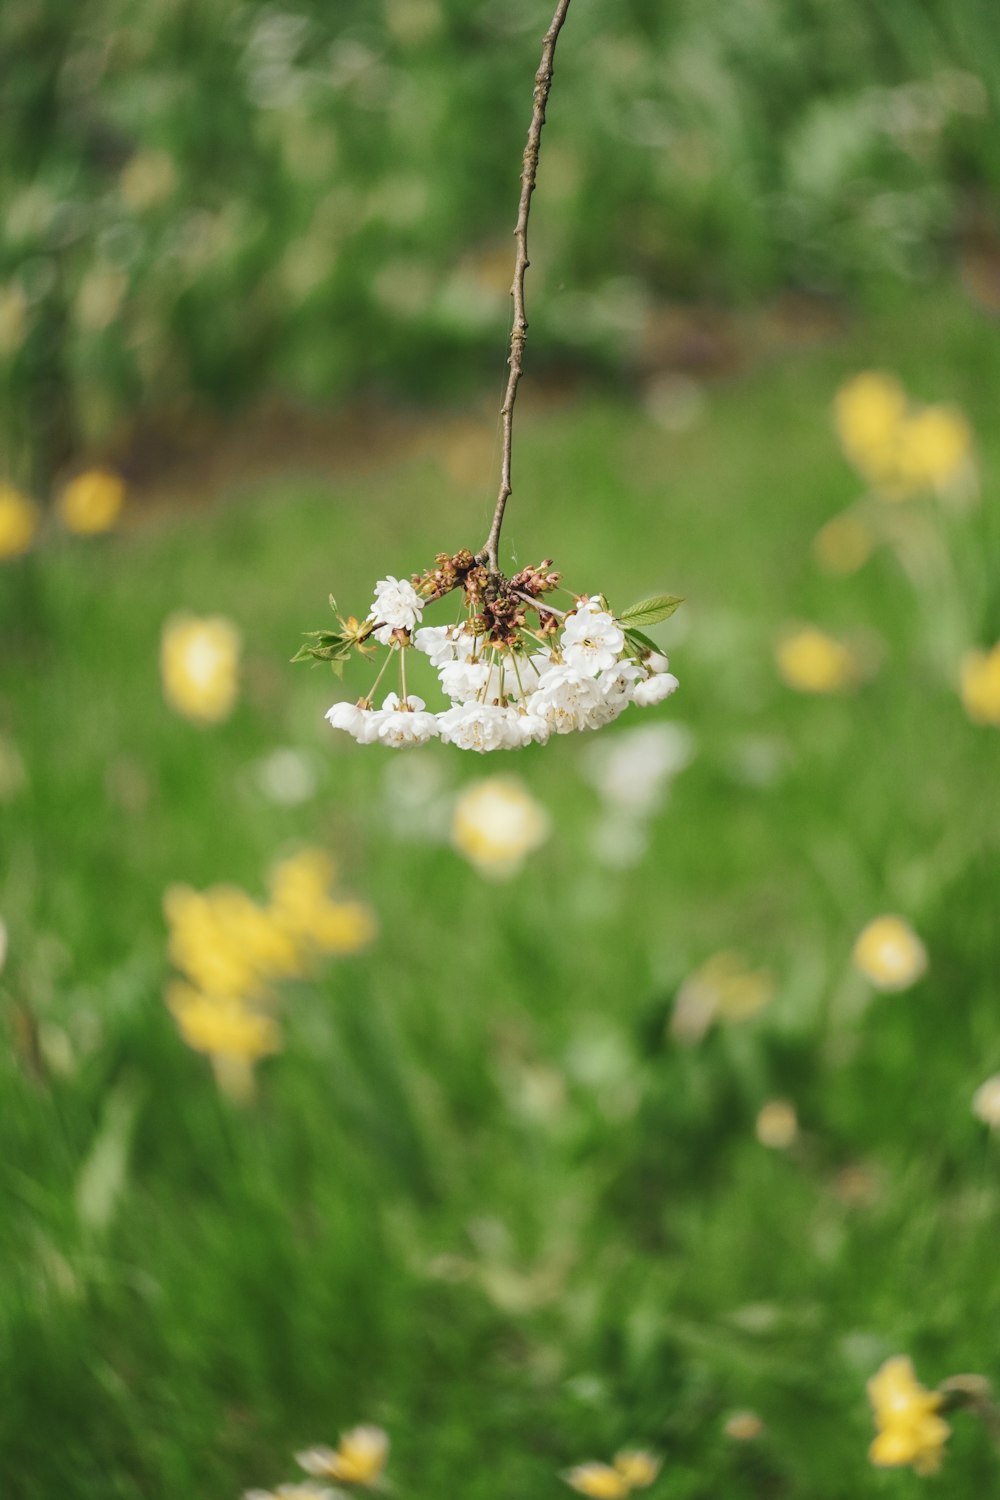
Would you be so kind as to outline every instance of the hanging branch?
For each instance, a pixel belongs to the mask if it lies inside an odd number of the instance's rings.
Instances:
[[[525,311],[524,292],[525,273],[529,264],[527,249],[527,230],[531,199],[535,185],[542,128],[545,122],[547,103],[553,75],[553,61],[557,40],[571,0],[560,0],[544,39],[542,55],[534,82],[532,116],[523,158],[518,216],[514,233],[516,245],[515,267],[511,292],[514,308],[510,345],[508,382],[501,410],[502,440],[501,483],[490,532],[477,561],[487,564],[492,575],[499,572],[497,551],[506,504],[511,492],[511,460],[513,415],[518,385],[522,371],[523,350],[528,327]]]

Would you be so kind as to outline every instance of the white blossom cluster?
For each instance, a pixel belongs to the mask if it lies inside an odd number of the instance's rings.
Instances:
[[[367,701],[335,703],[326,716],[333,727],[344,730],[361,743],[379,743],[396,748],[422,744],[434,737],[476,752],[518,748],[533,742],[544,743],[550,735],[597,729],[616,719],[630,703],[645,707],[663,701],[679,686],[666,658],[655,652],[633,655],[622,624],[604,607],[601,595],[583,599],[565,616],[559,637],[547,651],[533,640],[531,649],[494,647],[463,624],[418,628],[425,603],[409,583],[388,577],[376,585],[375,602],[369,614],[375,639],[402,651],[411,646],[428,657],[451,706],[439,713],[430,713],[421,697],[390,692],[378,710]]]

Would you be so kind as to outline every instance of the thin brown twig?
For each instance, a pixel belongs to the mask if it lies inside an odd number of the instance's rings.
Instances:
[[[487,563],[492,574],[499,572],[497,549],[507,501],[512,491],[511,464],[513,414],[518,385],[522,371],[523,350],[528,327],[525,311],[524,290],[525,273],[530,263],[527,251],[527,230],[531,199],[535,185],[542,129],[546,116],[546,107],[553,75],[553,63],[556,44],[571,0],[560,0],[544,39],[541,60],[534,81],[532,116],[522,162],[521,185],[517,222],[514,233],[516,246],[514,275],[511,290],[514,308],[510,345],[508,381],[500,415],[502,430],[502,452],[500,489],[489,535],[476,561]]]

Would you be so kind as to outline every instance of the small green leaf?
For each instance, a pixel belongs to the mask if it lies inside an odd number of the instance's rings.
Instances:
[[[332,611],[337,615],[337,604],[335,598],[332,593],[329,596],[329,603]]]
[[[670,617],[684,601],[682,597],[662,595],[650,598],[632,605],[621,614],[619,618],[622,623],[628,626],[648,626],[657,624]]]
[[[660,647],[642,632],[628,626],[625,631],[627,641],[637,655],[642,656],[650,652],[659,653]]]

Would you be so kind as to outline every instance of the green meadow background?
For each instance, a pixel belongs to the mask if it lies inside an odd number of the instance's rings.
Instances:
[[[427,567],[436,551],[481,545],[492,509],[506,306],[455,332],[442,287],[507,244],[530,83],[547,14],[447,4],[274,8],[103,1],[70,18],[59,4],[5,6],[0,35],[18,47],[2,172],[36,238],[4,242],[6,474],[41,499],[68,465],[113,462],[131,484],[123,527],[93,541],[54,535],[0,571],[0,912],[8,942],[0,979],[0,1492],[17,1500],[215,1500],[293,1478],[293,1452],[366,1420],[388,1429],[393,1492],[410,1500],[559,1496],[567,1466],[641,1444],[664,1457],[652,1500],[831,1500],[941,1488],[958,1500],[992,1493],[1000,1459],[981,1425],[959,1414],[940,1481],[870,1467],[866,1381],[888,1355],[908,1352],[926,1385],[969,1370],[998,1380],[998,1146],[970,1109],[973,1091],[1000,1067],[997,731],[968,721],[957,691],[958,654],[1000,636],[1000,350],[994,318],[995,58],[1000,28],[985,5],[827,7],[801,4],[571,10],[543,150],[527,361],[502,562],[554,559],[569,587],[626,603],[663,590],[688,601],[657,633],[682,684],[675,698],[603,731],[484,761],[438,744],[405,757],[332,734],[322,715],[343,689],[324,669],[287,665],[304,631],[325,624],[328,594],[361,615],[375,579]],[[286,990],[284,1052],[260,1064],[258,1101],[243,1110],[218,1094],[206,1059],[186,1049],[166,1008],[165,887],[233,882],[259,898],[274,859],[307,844],[334,855],[341,890],[370,902],[380,927],[372,948]],[[819,571],[812,538],[861,488],[838,449],[829,406],[841,381],[869,367],[893,370],[917,400],[956,402],[974,427],[983,500],[965,515],[928,507],[958,583],[917,589],[885,547],[847,579]],[[694,754],[651,823],[646,854],[625,869],[600,858],[593,747],[652,722],[684,725]],[[163,702],[157,665],[161,627],[174,610],[229,616],[245,637],[240,700],[226,723],[198,728]],[[551,837],[511,883],[486,882],[448,844],[450,798],[497,771],[517,775],[552,817]],[[668,1031],[678,988],[709,956],[728,948],[775,974],[775,1000],[685,1048]],[[878,671],[853,694],[795,694],[778,677],[774,644],[794,621],[864,639]],[[883,911],[903,914],[928,948],[928,973],[906,993],[875,995],[850,965],[854,938]],[[943,74],[965,103],[909,152],[871,123],[894,90],[927,102]],[[336,192],[351,232],[306,298],[283,260]],[[140,149],[170,157],[174,184],[129,238],[119,173]],[[193,214],[227,215],[237,249],[172,282],[163,239],[190,250]],[[794,1103],[801,1133],[785,1151],[762,1146],[753,1124],[772,1098]],[[101,328],[80,314],[79,283],[99,261],[120,301]],[[358,185],[398,207],[401,172],[419,191],[419,213],[356,220]],[[304,187],[298,148],[320,120],[337,140]],[[694,132],[710,160],[693,206],[677,184]],[[410,312],[383,265],[410,258],[424,267]],[[274,752],[305,769],[297,799],[274,800]],[[763,1420],[755,1442],[726,1437],[726,1418],[746,1409]],[[258,95],[232,82],[254,45]],[[610,129],[620,95],[640,140]],[[889,209],[908,226],[887,265]]]

